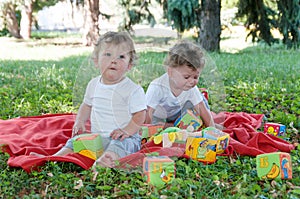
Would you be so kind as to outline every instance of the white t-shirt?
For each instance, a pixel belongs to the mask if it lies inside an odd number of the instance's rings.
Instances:
[[[127,77],[119,83],[112,85],[107,85],[100,82],[101,76],[98,76],[90,81],[87,87],[84,99],[84,103],[92,107],[90,119],[91,121],[91,131],[94,133],[101,133],[102,136],[109,137],[109,134],[114,130],[118,128],[123,128],[128,124],[132,117],[132,114],[146,109],[145,94],[142,88]]]
[[[203,98],[197,86],[196,86],[191,89],[187,91],[183,91],[179,96],[175,97],[172,92],[170,86],[169,81],[169,77],[167,73],[158,78],[152,81],[149,86],[146,93],[146,100],[147,106],[151,107],[151,108],[155,109],[153,116],[163,119],[169,118],[177,114],[181,111],[181,109],[185,103],[189,100],[194,106],[203,101]]]

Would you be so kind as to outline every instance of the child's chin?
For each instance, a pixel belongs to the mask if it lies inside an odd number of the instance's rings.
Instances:
[[[194,87],[186,87],[182,90],[187,91],[193,88]]]

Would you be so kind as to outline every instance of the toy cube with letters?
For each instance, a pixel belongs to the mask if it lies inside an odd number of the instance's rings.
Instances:
[[[219,154],[223,153],[228,146],[229,144],[230,135],[217,129],[213,127],[207,127],[201,131],[204,138],[208,138],[214,140],[216,140],[216,153]]]
[[[173,160],[167,156],[148,156],[144,158],[143,163],[143,171],[148,183],[158,187],[161,187],[171,182],[175,177],[175,164]]]
[[[214,163],[216,160],[216,145],[217,141],[211,139],[198,136],[194,136],[196,137],[188,137],[186,142],[185,155],[189,156],[190,158],[201,162]]]
[[[269,153],[257,155],[256,159],[257,173],[258,177],[262,179],[273,179],[277,178],[286,179],[292,179],[292,165],[290,155],[289,153],[281,152],[275,152],[273,153]]]
[[[265,123],[264,126],[264,133],[273,134],[271,135],[279,136],[283,136],[285,133],[286,129],[285,125],[284,125],[277,123]]]
[[[85,156],[90,158],[94,160],[98,159],[103,153],[103,148],[101,136],[98,134],[81,134],[79,135],[74,137],[73,140],[73,149],[75,153],[78,153]]]
[[[190,131],[196,131],[200,129],[202,127],[203,123],[203,122],[200,117],[198,117],[194,114],[192,110],[187,110],[185,114],[181,117],[180,117],[174,122],[174,126],[179,127],[181,129],[186,129]]]

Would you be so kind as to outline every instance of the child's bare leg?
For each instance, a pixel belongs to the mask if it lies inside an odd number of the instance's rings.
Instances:
[[[65,147],[62,148],[57,152],[54,154],[52,155],[55,156],[63,156],[65,155],[73,152],[73,150],[69,148]],[[47,156],[45,155],[34,152],[30,152],[29,156],[30,155],[32,155],[42,157]]]
[[[96,160],[95,165],[98,165],[104,167],[108,167],[110,168],[115,167],[115,161],[120,158],[119,157],[116,153],[108,151],[106,151],[100,158]]]

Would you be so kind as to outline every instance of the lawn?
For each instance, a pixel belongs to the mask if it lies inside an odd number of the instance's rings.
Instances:
[[[103,168],[99,169],[99,173],[97,177],[89,170],[83,170],[79,167],[70,163],[57,163],[49,162],[38,171],[29,174],[20,169],[7,167],[8,154],[0,153],[0,198],[110,198],[114,197],[127,198],[300,198],[300,151],[299,147],[291,152],[293,165],[293,180],[259,180],[257,176],[255,158],[246,156],[218,157],[216,164],[204,165],[196,161],[176,159],[176,178],[172,184],[162,189],[158,189],[148,185],[144,180],[140,169],[127,171]],[[59,113],[76,112],[87,82],[90,78],[96,74],[90,60],[91,48],[80,46],[74,37],[61,40],[55,36],[48,38],[37,38],[27,42],[16,42],[9,38],[1,38],[0,57],[0,119],[8,119],[23,116],[31,116],[49,113]],[[293,143],[299,143],[300,115],[300,73],[299,50],[287,50],[279,45],[271,47],[260,45],[255,45],[235,53],[207,53],[207,66],[200,79],[199,86],[209,88],[211,109],[216,112],[224,111],[235,112],[260,113],[264,114],[267,121],[281,123],[287,126],[287,135],[283,138]],[[136,38],[139,49],[139,63],[128,75],[146,89],[150,81],[164,72],[164,68],[162,64],[167,46],[145,48],[142,44],[144,39]]]

